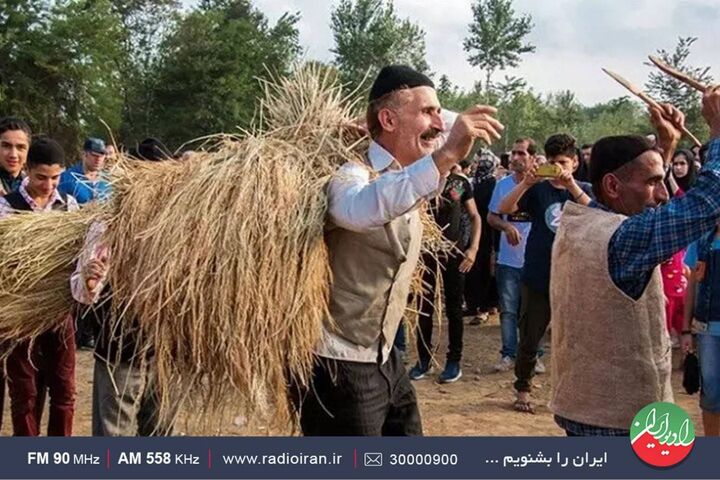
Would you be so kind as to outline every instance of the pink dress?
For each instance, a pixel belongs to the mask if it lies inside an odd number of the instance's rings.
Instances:
[[[685,248],[675,254],[672,258],[660,265],[663,282],[664,292],[666,299],[666,324],[669,333],[674,333],[680,335],[683,327],[685,300],[688,283],[688,281],[684,274],[684,264]],[[677,197],[682,196],[683,192],[679,189],[675,196]]]
[[[664,293],[667,300],[666,307],[666,319],[668,332],[672,333],[674,331],[678,336],[681,332],[683,327],[684,315],[685,299],[688,282],[683,272],[685,249],[674,255],[671,259],[665,262],[661,266],[661,270],[663,281]]]

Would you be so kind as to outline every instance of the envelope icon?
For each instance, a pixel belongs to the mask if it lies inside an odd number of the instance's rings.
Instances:
[[[381,467],[383,464],[383,453],[364,453],[364,465],[367,467]]]

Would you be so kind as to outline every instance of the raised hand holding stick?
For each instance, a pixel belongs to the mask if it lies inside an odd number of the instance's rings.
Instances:
[[[619,75],[604,68],[603,71],[651,107],[656,108],[663,112],[664,110],[660,104],[634,85]],[[702,147],[702,143],[683,125],[678,126],[685,135],[692,140],[695,145]]]

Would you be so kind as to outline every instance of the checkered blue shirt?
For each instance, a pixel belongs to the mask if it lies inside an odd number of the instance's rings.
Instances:
[[[554,418],[557,425],[561,428],[565,430],[568,436],[623,436],[627,437],[631,434],[629,430],[593,426],[573,421],[557,415],[555,415]]]
[[[652,208],[626,219],[612,236],[608,249],[610,275],[614,283],[625,293],[633,299],[640,298],[648,283],[653,271],[658,265],[714,228],[720,216],[720,139],[715,139],[710,143],[705,166],[699,173],[696,183],[684,196],[675,198],[667,204],[657,208]],[[588,425],[555,415],[555,422],[571,435],[598,435],[625,436],[629,435],[629,431]],[[592,206],[605,209],[607,208],[593,201]]]
[[[714,228],[720,216],[720,139],[715,139],[709,145],[705,164],[699,173],[696,183],[684,196],[672,199],[669,203],[660,207],[648,209],[625,220],[611,238],[608,250],[610,274],[615,284],[625,293],[633,299],[639,299],[647,285],[655,267]]]

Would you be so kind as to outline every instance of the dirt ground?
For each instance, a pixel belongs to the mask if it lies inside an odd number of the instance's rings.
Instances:
[[[515,413],[511,406],[514,396],[512,385],[514,378],[513,372],[492,373],[492,365],[499,360],[500,330],[497,317],[492,317],[486,325],[465,327],[463,359],[462,363],[463,377],[456,383],[443,385],[436,383],[437,376],[443,367],[446,338],[441,332],[441,347],[437,356],[440,361],[433,375],[415,383],[425,435],[432,436],[556,436],[565,434],[556,425],[547,406],[550,390],[550,372],[535,377],[533,395],[537,405],[535,415]],[[77,399],[74,423],[74,435],[86,436],[91,434],[91,401],[93,358],[91,352],[79,351],[76,375],[77,385]],[[675,351],[673,381],[676,402],[692,416],[698,436],[702,433],[697,395],[689,396],[682,391],[679,352]],[[246,427],[239,415],[235,421],[229,421],[216,433],[224,436],[278,434],[281,432],[269,432],[261,426]],[[11,430],[8,399],[6,398],[1,435],[11,435]],[[178,427],[178,435],[193,434],[192,430],[184,429],[182,421]],[[552,352],[548,349],[545,359],[548,364]]]

